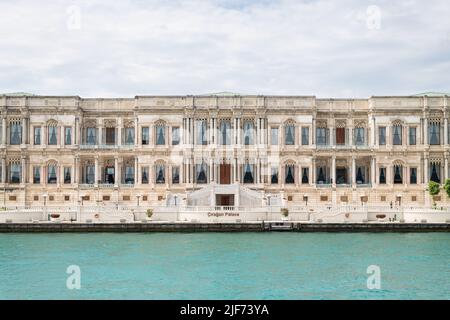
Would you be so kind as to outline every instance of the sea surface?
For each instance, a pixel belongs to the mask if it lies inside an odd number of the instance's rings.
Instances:
[[[0,299],[450,299],[450,233],[286,233],[115,233],[41,234],[0,234]]]

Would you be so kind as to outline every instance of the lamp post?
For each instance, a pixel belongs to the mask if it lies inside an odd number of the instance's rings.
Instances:
[[[47,210],[46,206],[46,202],[48,195],[47,191],[46,193],[43,194],[44,203],[43,214],[43,219],[44,221],[48,221]]]

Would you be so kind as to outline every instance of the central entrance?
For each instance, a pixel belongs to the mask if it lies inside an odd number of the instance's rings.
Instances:
[[[220,164],[220,184],[230,184],[231,182],[231,165],[229,164]]]
[[[234,195],[232,194],[216,194],[216,206],[234,206]]]

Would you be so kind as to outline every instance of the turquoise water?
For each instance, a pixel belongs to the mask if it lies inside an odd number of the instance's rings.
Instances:
[[[320,233],[155,233],[124,234],[103,233],[99,234],[0,234],[0,299],[281,299],[450,299],[450,233],[399,234],[395,233],[372,234]],[[81,272],[81,290],[70,290],[66,288],[67,270],[68,265],[79,265]],[[366,284],[368,275],[366,271],[369,265],[379,265],[381,273],[381,289],[369,290]]]

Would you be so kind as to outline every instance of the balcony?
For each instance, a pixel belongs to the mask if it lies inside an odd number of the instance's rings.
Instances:
[[[331,188],[332,184],[331,186],[331,183],[326,182],[328,183],[317,182],[316,185],[317,188]]]
[[[356,186],[358,188],[371,188],[372,186],[372,184],[370,183],[357,183]]]

